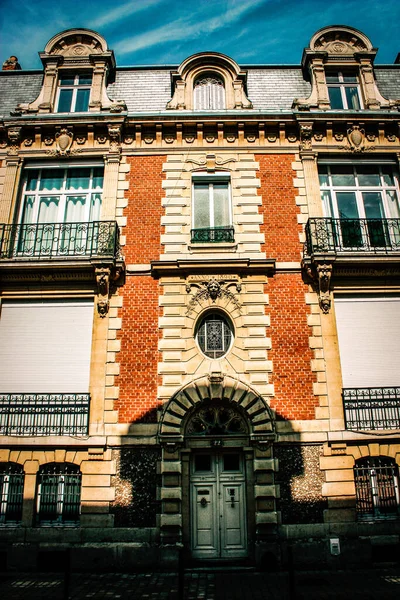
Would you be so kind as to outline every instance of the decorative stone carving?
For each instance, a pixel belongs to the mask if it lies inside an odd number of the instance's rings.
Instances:
[[[303,262],[302,267],[309,279],[317,284],[319,305],[324,314],[328,314],[330,310],[331,304],[330,283],[333,270],[333,264],[324,262],[318,263],[318,262],[311,264]]]
[[[224,166],[224,169],[229,169],[230,168],[225,166],[232,162],[236,162],[236,159],[232,157],[223,158],[212,153],[202,156],[198,159],[190,158],[186,162],[195,164],[203,169],[206,168],[207,172],[213,172]]]
[[[231,301],[238,310],[241,311],[241,305],[232,292],[228,288],[228,286],[232,285],[232,276],[227,276],[228,282],[227,280],[211,276],[207,279],[206,276],[202,276],[202,281],[195,281],[191,278],[187,281],[186,288],[187,293],[190,294],[193,286],[199,290],[191,297],[187,311],[188,316],[192,312],[196,305],[201,303],[202,301],[210,299],[214,304],[218,298],[224,297]],[[241,284],[239,279],[233,282],[236,288],[237,292],[241,292]]]
[[[19,151],[19,146],[21,135],[21,133],[22,127],[12,127],[8,129],[8,138],[10,142],[10,144],[8,152],[9,155],[17,155]]]
[[[368,144],[364,129],[359,127],[358,125],[354,125],[347,130],[347,144],[338,147],[342,150],[349,151],[355,153],[362,153],[374,150],[375,146]]]
[[[110,152],[120,153],[121,149],[121,125],[109,124],[108,127],[108,131],[110,139]]]
[[[97,304],[98,315],[103,318],[107,315],[109,308],[109,297],[113,290],[117,281],[121,278],[123,270],[122,267],[113,268],[109,266],[95,266],[95,274],[98,293]]]
[[[313,125],[311,121],[306,123],[299,123],[300,131],[300,151],[312,151],[312,131]]]
[[[32,146],[34,140],[32,139],[34,138],[29,137],[24,140],[24,144],[27,148],[28,147]]]

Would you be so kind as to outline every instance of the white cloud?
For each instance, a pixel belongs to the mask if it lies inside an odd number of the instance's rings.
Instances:
[[[225,27],[239,20],[245,12],[265,2],[265,0],[244,0],[239,3],[233,3],[231,8],[211,18],[199,21],[199,14],[195,12],[192,13],[190,18],[181,18],[148,32],[119,41],[114,47],[115,51],[120,55],[124,55],[136,51],[145,49],[164,42],[182,40],[199,37],[212,33]]]
[[[132,1],[132,0],[101,15],[92,22],[94,28],[106,26],[119,21],[129,16],[147,9],[166,1],[164,0],[142,0]]]

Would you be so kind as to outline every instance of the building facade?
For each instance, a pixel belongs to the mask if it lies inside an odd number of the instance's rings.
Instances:
[[[192,55],[177,67],[118,67],[106,41],[96,32],[77,28],[55,35],[40,54],[43,71],[19,71],[17,57],[10,57],[1,75],[0,128],[0,478],[1,492],[0,545],[8,567],[38,568],[49,556],[61,558],[69,549],[73,568],[132,568],[156,563],[176,565],[181,551],[187,561],[244,561],[270,570],[286,563],[290,551],[297,565],[362,565],[395,555],[399,548],[400,382],[400,213],[399,167],[400,145],[400,65],[374,65],[376,50],[364,33],[343,25],[319,29],[304,50],[300,66],[241,67],[228,56],[211,52]]]

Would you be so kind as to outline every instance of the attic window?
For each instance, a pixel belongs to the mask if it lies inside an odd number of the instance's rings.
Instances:
[[[61,113],[84,112],[88,112],[91,87],[92,83],[92,75],[89,71],[77,74],[66,73],[60,74],[58,83],[57,106],[56,112]]]
[[[360,110],[362,106],[359,81],[356,73],[352,72],[327,72],[326,77],[329,98],[331,109],[337,109]]]
[[[220,110],[225,109],[225,89],[223,80],[214,74],[206,73],[194,81],[194,110]]]

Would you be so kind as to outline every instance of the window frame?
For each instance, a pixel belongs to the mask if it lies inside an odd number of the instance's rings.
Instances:
[[[79,466],[72,463],[48,463],[41,466],[37,475],[36,498],[36,525],[40,527],[52,526],[53,527],[75,527],[79,526],[81,510],[82,482],[82,474]],[[41,517],[41,511],[42,499],[44,495],[43,490],[43,484],[47,482],[43,480],[43,476],[55,478],[53,482],[48,483],[50,491],[46,492],[50,499],[49,505],[53,504],[56,507],[54,512],[55,518],[45,518]],[[74,519],[65,519],[65,507],[71,505],[68,501],[70,496],[68,488],[66,484],[66,478],[71,478],[72,485],[79,488],[76,496],[76,500],[72,505],[75,509],[76,514]],[[50,512],[45,514],[49,516]],[[76,481],[72,481],[75,477]]]
[[[348,72],[340,70],[327,70],[325,75],[329,102],[332,110],[352,110],[356,111],[364,109],[364,105],[363,100],[359,75],[355,72]],[[357,95],[359,107],[357,108],[349,106],[346,90],[350,88],[355,88],[357,91]],[[342,103],[342,107],[332,107],[332,101],[330,93],[330,89],[339,89]],[[337,82],[329,82],[327,78],[337,76],[338,80]],[[345,77],[354,77],[355,81],[351,82],[351,81],[345,82]]]
[[[192,200],[191,204],[192,208],[191,213],[191,225],[192,231],[205,231],[216,232],[219,230],[231,230],[231,236],[227,236],[233,238],[233,211],[231,185],[231,177],[229,173],[223,172],[217,174],[201,173],[197,173],[192,176],[191,191]],[[196,201],[196,184],[208,185],[208,205],[207,209],[208,227],[196,227],[196,223],[198,208],[195,207],[200,201]],[[225,184],[227,193],[226,196],[226,205],[224,211],[228,214],[227,223],[223,225],[215,225],[215,205],[214,184]],[[223,241],[221,242],[233,243],[234,239],[224,240],[215,239],[208,241],[213,243]],[[192,239],[192,243],[199,241]]]
[[[17,526],[21,523],[22,519],[24,480],[23,466],[16,463],[0,463],[0,526]],[[10,498],[14,499],[19,517],[14,519],[7,518],[7,513],[9,512]],[[17,488],[17,494],[13,487]],[[18,498],[17,502],[15,502],[15,498]]]
[[[195,337],[196,343],[200,351],[207,359],[214,360],[218,360],[224,358],[229,353],[233,346],[235,338],[235,331],[233,323],[228,315],[218,310],[208,310],[200,316],[195,328]],[[207,322],[212,320],[222,322],[222,329],[221,338],[222,340],[221,349],[216,350],[208,349],[207,344]],[[204,342],[199,340],[199,334],[204,327]],[[224,329],[226,328],[229,333],[229,344],[225,345],[226,338],[228,337]]]
[[[196,111],[211,111],[226,110],[226,93],[224,77],[220,74],[206,71],[196,76],[193,82],[193,109]],[[204,103],[204,97],[201,93],[196,91],[200,88],[206,90],[205,94],[208,106],[202,106]],[[211,83],[214,78],[215,83]]]
[[[59,71],[55,103],[56,108],[55,112],[59,114],[78,113],[87,113],[89,110],[90,99],[93,81],[93,73],[90,71],[84,71],[73,73]],[[70,110],[66,111],[61,111],[59,110],[61,94],[62,90],[71,90],[72,92],[70,106]],[[85,110],[76,110],[78,95],[78,90],[89,90],[87,101],[87,105]],[[68,77],[73,78],[73,84],[62,85],[62,77]],[[90,76],[91,82],[89,83],[80,83],[80,77],[91,75]]]
[[[353,468],[356,494],[356,512],[357,520],[364,521],[371,521],[397,519],[400,517],[400,491],[399,468],[394,459],[386,456],[368,456],[356,460]],[[387,479],[382,484],[383,478]]]

